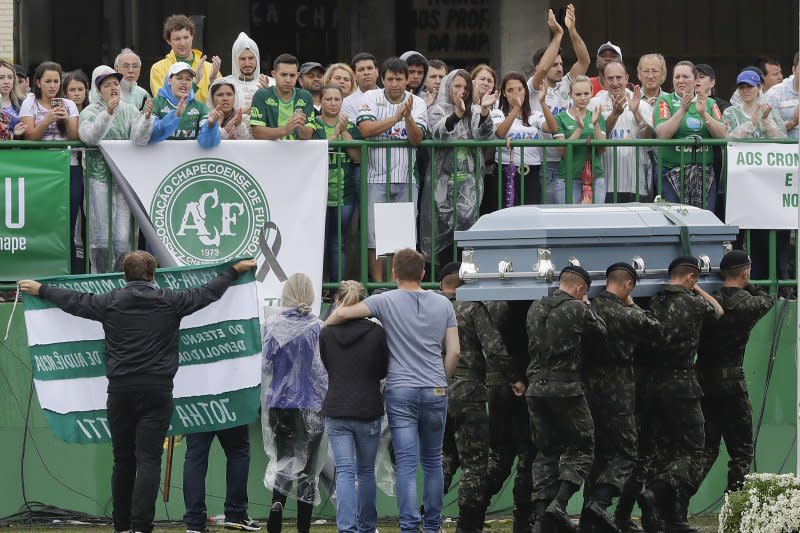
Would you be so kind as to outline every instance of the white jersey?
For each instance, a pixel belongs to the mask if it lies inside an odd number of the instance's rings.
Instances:
[[[344,98],[341,110],[341,114],[345,115],[350,123],[356,124],[362,98],[364,94],[359,87],[354,92],[348,96]]]
[[[423,134],[427,134],[427,107],[423,99],[406,91],[404,101],[394,104],[385,95],[384,90],[380,88],[364,92],[357,117],[357,123],[370,120],[379,121],[393,117],[408,98],[413,98],[412,111],[412,118],[422,130]],[[416,148],[397,147],[388,150],[389,163],[391,170],[390,183],[408,183],[413,180],[416,157]],[[369,148],[368,159],[368,183],[387,183],[387,148]],[[407,140],[408,138],[404,120],[402,119],[380,134],[369,139],[373,140]]]
[[[545,98],[545,102],[550,109],[554,117],[560,113],[566,111],[572,107],[570,92],[572,80],[570,73],[568,73],[553,87],[549,87]],[[541,105],[539,101],[539,88],[532,87],[533,76],[527,82],[529,93],[530,104],[532,112],[541,112]],[[547,148],[547,162],[558,162],[561,158],[557,148]],[[553,139],[552,135],[544,132],[540,135],[542,139]]]
[[[534,140],[542,138],[541,128],[545,121],[544,116],[541,112],[537,111],[532,113],[528,120],[529,126],[523,124],[521,117],[515,118],[505,137],[514,140]],[[524,165],[540,165],[542,161],[542,148],[538,147],[512,148],[511,153],[503,147],[497,149],[497,162],[501,164],[509,164],[511,157],[515,165],[520,166],[522,163],[522,156],[524,153]],[[506,117],[501,109],[493,109],[490,114],[493,123],[497,126],[505,121]]]
[[[608,192],[637,193],[637,170],[639,177],[638,192],[643,195],[648,193],[650,182],[648,171],[650,167],[646,149],[638,149],[634,147],[607,147],[602,155]],[[638,139],[639,126],[632,112],[626,105],[625,110],[618,118],[611,132],[606,135],[608,139]],[[602,90],[592,98],[588,105],[588,109],[595,113],[599,110],[606,122],[613,109],[612,99],[608,91]],[[639,111],[642,118],[649,126],[653,127],[653,108],[643,98],[639,105]],[[639,164],[637,169],[636,154],[639,150]],[[629,98],[633,93],[626,89]]]

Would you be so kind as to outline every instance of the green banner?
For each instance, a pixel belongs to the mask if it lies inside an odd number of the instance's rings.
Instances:
[[[0,150],[0,280],[11,280],[69,273],[70,259],[69,232],[69,150]]]

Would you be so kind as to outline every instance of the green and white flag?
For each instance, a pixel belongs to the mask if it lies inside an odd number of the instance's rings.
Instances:
[[[169,434],[182,434],[228,428],[250,423],[257,418],[261,375],[261,344],[254,273],[250,271],[240,276],[218,301],[184,318],[180,324],[179,369],[174,381],[175,408]],[[43,298],[25,295],[25,315],[32,372],[39,401],[48,422],[57,437],[67,442],[80,443],[110,442],[110,435],[106,416],[107,380],[106,375],[104,333],[101,323],[68,314]],[[230,262],[219,265],[171,268],[156,271],[157,286],[178,290],[201,286],[230,266]],[[58,277],[41,280],[46,284],[83,292],[102,293],[126,286],[122,274],[113,274]]]

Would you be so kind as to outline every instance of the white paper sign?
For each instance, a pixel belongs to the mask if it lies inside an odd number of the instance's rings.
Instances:
[[[797,144],[729,142],[727,148],[727,193],[725,223],[736,225],[743,229],[798,229],[798,166],[800,162]]]
[[[416,248],[415,208],[413,202],[404,202],[400,203],[374,203],[376,246],[376,254],[380,256],[393,254],[396,250],[403,248]]]

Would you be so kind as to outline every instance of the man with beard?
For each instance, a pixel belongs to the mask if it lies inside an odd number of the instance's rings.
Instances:
[[[310,93],[313,99],[313,105],[317,115],[321,113],[321,99],[323,84],[323,79],[325,71],[323,67],[319,62],[304,62],[299,71],[301,87]]]
[[[149,98],[149,93],[143,88],[138,85],[138,81],[141,71],[141,60],[139,56],[129,48],[123,48],[117,56],[114,62],[114,69],[124,76],[120,82],[122,93],[122,101],[133,105],[138,109],[142,109],[145,100]]]
[[[232,49],[232,73],[228,78],[235,88],[236,100],[236,108],[242,109],[244,116],[248,116],[254,94],[260,89],[275,85],[275,80],[260,72],[260,56],[258,46],[246,33],[241,32],[234,43]]]

